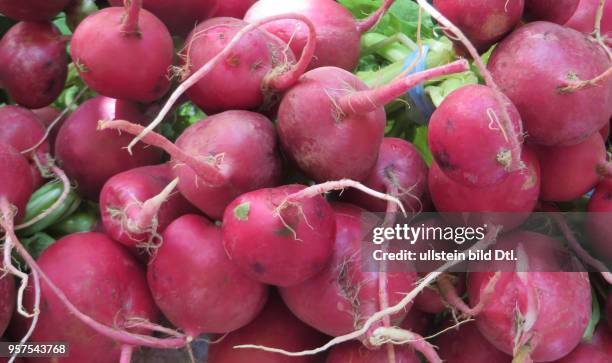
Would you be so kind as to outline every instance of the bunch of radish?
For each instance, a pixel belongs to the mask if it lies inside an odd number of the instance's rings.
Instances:
[[[612,113],[612,0],[433,0],[179,0],[0,0],[0,61],[0,317],[0,340],[5,341],[69,343],[69,354],[61,358],[7,357],[7,362],[132,362],[167,351],[184,352],[170,361],[225,363],[274,363],[603,362],[612,361],[612,173],[608,138]],[[485,226],[483,236],[471,249],[494,248],[521,257],[515,260],[459,264],[450,261],[435,271],[417,270],[416,264],[404,262],[398,272],[387,262],[370,260],[367,232],[375,226],[393,226],[405,217],[428,226]],[[448,241],[419,239],[414,249],[448,248]],[[567,223],[560,212],[584,212],[578,224]]]

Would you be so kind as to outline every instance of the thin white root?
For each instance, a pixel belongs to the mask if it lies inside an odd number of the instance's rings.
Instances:
[[[29,329],[20,341],[21,344],[25,344],[31,337],[37,325],[40,313],[40,302],[41,294],[40,279],[37,271],[32,270],[32,275],[34,283],[34,304],[33,311],[34,311],[31,323]],[[17,350],[9,359],[8,363],[13,363],[17,357]]]
[[[383,317],[395,314],[401,311],[424,289],[446,270],[460,262],[459,260],[446,262],[438,271],[432,272],[424,277],[413,290],[408,293],[402,300],[395,305],[383,310],[377,312],[367,319],[360,329],[348,334],[334,338],[324,345],[315,349],[301,351],[299,352],[292,352],[282,349],[250,344],[239,345],[232,347],[235,349],[255,349],[294,357],[315,355],[325,351],[336,345],[349,341],[357,339],[365,335],[373,324],[382,319]],[[484,238],[469,249],[466,253],[484,249],[494,242],[501,230],[502,226],[491,226]]]
[[[406,217],[407,213],[403,205],[399,199],[394,196],[379,192],[368,187],[356,181],[348,179],[342,179],[337,181],[330,181],[308,187],[296,193],[289,195],[279,207],[279,209],[289,203],[300,199],[313,197],[317,195],[323,194],[333,190],[343,190],[347,188],[355,188],[373,197],[393,203],[396,203]]]

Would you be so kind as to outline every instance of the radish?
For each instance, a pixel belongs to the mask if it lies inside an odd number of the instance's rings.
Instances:
[[[423,204],[421,200],[427,188],[427,166],[416,147],[403,139],[395,138],[384,138],[380,147],[377,163],[368,176],[364,179],[363,184],[375,190],[398,196],[405,207],[412,211],[417,212],[423,210]],[[387,207],[385,202],[369,196],[357,193],[350,189],[346,194],[347,201],[360,206],[373,212],[385,212]]]
[[[330,351],[329,355],[324,363],[388,363],[389,361],[386,351],[384,349],[376,350],[369,350],[355,341],[336,346]],[[405,346],[395,347],[395,363],[420,363],[421,361],[412,348]]]
[[[267,287],[245,276],[228,259],[223,248],[221,229],[203,217],[195,215],[184,215],[170,224],[163,234],[163,244],[157,249],[148,266],[147,276],[150,288],[156,303],[168,319],[186,333],[188,337],[196,338],[203,333],[226,333],[241,328],[253,320],[263,308],[267,298]]]
[[[144,273],[137,263],[121,246],[104,235],[97,233],[79,233],[62,238],[47,248],[38,260],[39,267],[66,295],[69,300],[94,319],[119,329],[126,328],[133,322],[140,320],[155,321],[159,314],[148,290]],[[47,283],[43,282],[41,289],[41,301],[38,323],[30,339],[36,342],[54,342],[61,341],[70,343],[70,353],[68,358],[63,358],[67,362],[80,362],[91,361],[93,356],[99,362],[117,362],[120,356],[122,347],[114,341],[97,333],[73,316],[66,308],[63,303],[51,290]],[[29,322],[22,317],[17,315],[13,335],[22,336]],[[24,303],[30,312],[34,301],[34,293],[32,289],[27,289]],[[144,328],[134,330],[145,332]]]
[[[449,304],[448,304],[443,296],[444,292],[438,283],[438,286],[424,289],[415,299],[414,304],[415,308],[421,311],[432,314],[441,313],[448,309]],[[455,275],[443,276],[453,282],[453,293],[455,293],[459,296],[463,295],[465,288],[465,274],[460,274],[457,276]],[[420,273],[418,277],[424,277],[425,273]],[[434,247],[436,251],[442,250]],[[439,225],[443,227],[443,224]]]
[[[333,204],[336,226],[335,243],[330,263],[317,275],[300,284],[280,289],[281,296],[291,311],[301,320],[320,331],[331,336],[340,336],[360,328],[364,321],[381,309],[381,301],[379,295],[379,272],[370,272],[372,267],[364,264],[365,255],[362,258],[361,251],[364,234],[368,227],[366,223],[368,212],[357,207],[347,204]],[[387,272],[386,277],[389,300],[388,305],[393,306],[403,298],[403,292],[410,291],[416,280],[416,274],[412,272]],[[402,311],[391,316],[391,321],[397,323],[402,321],[410,309],[411,303]]]
[[[591,34],[594,30],[595,19],[599,0],[525,0],[527,13],[531,19],[549,21],[575,29],[584,33]],[[612,3],[606,2],[604,9],[601,26],[601,33],[607,33],[612,32]]]
[[[429,147],[438,165],[448,177],[459,183],[468,186],[488,186],[502,182],[507,177],[514,158],[519,157],[513,153],[511,142],[500,123],[501,112],[494,90],[486,86],[478,85],[469,85],[458,89],[446,97],[431,117],[428,134]],[[522,127],[520,116],[517,110],[507,98],[500,94],[506,104],[506,110],[512,121],[516,133],[520,134]]]
[[[247,11],[257,0],[224,0],[222,1],[218,1],[216,8],[214,12],[213,17],[231,17],[235,18],[242,19]]]
[[[495,250],[514,251],[520,261],[480,261],[472,270],[468,275],[468,294],[471,305],[477,305],[482,293],[495,273],[486,271],[495,271],[502,270],[494,287],[494,299],[490,299],[476,319],[477,326],[484,337],[498,349],[507,354],[513,354],[517,362],[530,358],[535,362],[548,362],[561,358],[566,355],[578,345],[588,324],[591,313],[591,289],[587,272],[558,272],[568,261],[565,254],[560,254],[558,242],[544,235],[532,232],[518,231],[501,237],[495,245]]]
[[[90,88],[105,96],[133,101],[146,102],[157,100],[167,92],[170,86],[168,71],[173,61],[174,49],[172,39],[165,25],[150,12],[141,9],[141,0],[133,0],[127,9],[112,7],[103,9],[89,16],[79,24],[71,39],[71,56],[80,76]]]
[[[484,52],[491,46],[512,30],[519,22],[523,13],[524,7],[524,0],[498,0],[488,1],[484,0],[474,1],[450,0],[434,0],[433,5],[443,14],[458,27],[459,27],[479,51]]]
[[[129,247],[152,247],[161,242],[160,233],[174,220],[182,215],[196,210],[180,194],[173,191],[177,181],[172,181],[172,171],[169,165],[163,164],[154,166],[146,166],[133,169],[114,175],[104,185],[100,193],[100,214],[107,234],[115,240],[124,244]]]
[[[360,36],[375,25],[392,4],[394,0],[385,0],[381,8],[362,21],[357,21],[347,9],[333,0],[258,0],[246,13],[244,20],[248,22],[254,22],[270,16],[291,13],[301,14],[311,20],[316,30],[316,40],[317,46],[309,69],[313,69],[326,66],[336,67],[351,71],[356,67],[360,53]],[[307,31],[298,28],[295,20],[282,20],[267,24],[263,28],[272,34],[280,38],[291,47],[295,55],[301,55],[307,42]]]
[[[0,141],[9,145],[21,152],[28,150],[37,145],[44,138],[45,130],[41,122],[33,112],[21,107],[8,105],[0,107]],[[42,163],[49,152],[49,142],[43,141],[35,149],[25,154],[29,162],[35,187],[42,185],[43,181],[39,168],[35,161],[35,157]]]
[[[58,29],[51,22],[19,22],[8,30],[0,41],[0,83],[14,101],[29,108],[38,108],[50,105],[60,94],[64,87],[67,75],[67,58],[64,39]]]
[[[315,180],[319,182],[344,178],[363,180],[369,175],[375,165],[383,137],[386,120],[383,106],[416,85],[429,79],[466,70],[467,63],[463,60],[401,78],[377,89],[370,89],[353,74],[338,68],[328,67],[318,68],[305,73],[297,84],[284,95],[278,111],[278,130],[282,146],[288,157],[296,163],[302,171]]]
[[[6,329],[13,314],[15,306],[16,295],[15,291],[14,278],[10,275],[4,275],[0,277],[0,335],[2,335]],[[3,267],[3,263],[1,266]]]
[[[413,307],[408,313],[402,322],[400,328],[410,331],[423,336],[429,331],[430,326],[433,319],[433,316],[418,309]],[[416,300],[415,302],[415,306],[416,308]]]
[[[244,193],[261,188],[275,186],[280,182],[281,170],[281,162],[277,150],[276,136],[271,122],[265,117],[259,114],[247,111],[228,111],[207,118],[192,125],[183,132],[174,145],[159,134],[149,133],[142,141],[163,148],[172,156],[172,169],[174,176],[179,178],[178,188],[183,196],[211,218],[220,219],[227,205],[235,198]],[[116,128],[136,135],[144,128],[126,122],[102,123],[102,128]]]
[[[103,184],[111,177],[116,174],[136,167],[158,163],[161,157],[161,153],[153,148],[146,148],[141,143],[130,157],[124,149],[130,139],[130,135],[121,135],[115,131],[97,131],[97,124],[99,120],[129,119],[135,122],[143,122],[144,118],[136,104],[127,101],[117,100],[101,96],[98,96],[85,102],[73,113],[67,118],[58,133],[55,145],[56,155],[68,175],[77,182],[78,188],[83,195],[93,200],[97,200]]]
[[[609,239],[612,234],[612,225],[610,222],[610,216],[612,216],[612,178],[608,177],[601,181],[598,185],[589,202],[587,209],[586,231],[589,238],[590,245],[595,252],[598,258],[607,263],[612,263],[612,247],[610,244]]]
[[[17,213],[15,217],[16,222],[20,222],[24,214],[27,203],[34,189],[34,184],[31,168],[26,158],[11,146],[0,141],[0,180],[5,181],[0,184],[0,199],[4,198],[17,209]]]
[[[302,58],[296,63],[292,51],[279,39],[263,30],[255,29],[247,33],[232,49],[231,53],[218,65],[187,90],[186,95],[207,114],[236,109],[271,109],[278,100],[278,93],[292,86],[303,72],[312,58],[315,47],[315,34],[313,25],[306,20],[307,25],[310,30],[310,40]],[[247,26],[247,22],[232,18],[213,18],[198,25],[187,38],[182,53],[184,71],[186,77],[195,70],[199,69],[222,51],[239,31]]]
[[[512,172],[504,181],[496,185],[480,188],[465,186],[450,179],[434,161],[429,172],[429,189],[434,205],[439,212],[446,212],[443,216],[463,225],[466,221],[469,225],[480,225],[487,223],[498,225],[503,225],[505,230],[515,228],[524,222],[536,205],[540,190],[540,166],[533,152],[526,148],[523,152],[523,162],[527,165],[525,169]],[[471,216],[464,214],[466,212],[474,214]],[[465,221],[464,217],[470,217]]]
[[[19,20],[32,21],[37,21],[50,20],[67,6],[72,0],[21,0],[17,1],[11,0],[0,0],[0,13],[8,17]]]
[[[598,167],[606,163],[606,146],[600,134],[596,132],[580,143],[572,146],[541,146],[534,149],[540,162],[541,170],[541,199],[548,201],[570,201],[578,198],[593,188],[599,180]]]
[[[269,363],[318,363],[322,361],[322,356],[309,356],[291,357],[274,353],[250,349],[237,349],[233,347],[243,344],[254,344],[267,346],[274,345],[290,351],[299,351],[316,347],[324,342],[324,336],[304,324],[292,315],[290,311],[283,305],[279,297],[274,294],[270,298],[263,310],[256,319],[246,326],[229,334],[218,342],[209,346],[208,363],[264,362]]]
[[[300,185],[288,185],[275,188],[261,189],[243,194],[229,204],[223,217],[223,244],[230,259],[243,273],[260,282],[281,286],[296,285],[314,276],[326,266],[331,256],[335,229],[335,224],[331,207],[322,197],[317,195],[311,198],[300,198],[298,202],[291,201],[287,198],[307,188]]]
[[[477,328],[475,323],[471,322],[467,322],[458,327],[452,328],[435,339],[435,345],[439,347],[439,355],[445,362],[454,363],[488,363],[492,362],[499,363],[510,363],[512,358],[497,349],[486,340]],[[448,321],[442,326],[449,327],[453,325],[453,321]]]
[[[37,109],[30,110],[39,118],[46,130],[50,128],[48,136],[46,139],[49,145],[51,153],[54,154],[54,150],[55,140],[58,132],[66,118],[67,117],[61,116],[62,112],[54,107],[49,106]],[[53,124],[59,116],[60,118],[54,126]]]
[[[610,134],[610,123],[607,123],[600,131],[600,133],[605,142],[608,141]]]
[[[585,80],[590,80],[605,72],[611,65],[611,61],[602,49],[580,32],[548,22],[534,22],[519,28],[502,41],[493,52],[487,66],[501,89],[512,101],[520,113],[530,142],[546,145],[565,145],[578,143],[599,130],[608,122],[612,113],[612,82],[602,79],[596,87],[580,87],[575,85]]]
[[[609,359],[612,354],[612,336],[602,321],[596,328],[590,341],[583,341],[569,354],[555,363],[602,363],[609,362]]]
[[[210,17],[215,8],[221,6],[214,3],[224,3],[228,0],[142,0],[142,4],[143,8],[151,12],[162,21],[168,28],[172,34],[184,37],[201,21]],[[122,6],[126,0],[108,0],[112,6]]]

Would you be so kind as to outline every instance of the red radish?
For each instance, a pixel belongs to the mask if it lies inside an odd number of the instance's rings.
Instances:
[[[223,243],[230,259],[247,275],[260,282],[281,286],[289,286],[298,284],[312,277],[325,267],[332,253],[335,228],[332,207],[320,196],[302,199],[297,202],[288,202],[288,196],[306,189],[300,185],[288,185],[275,188],[262,189],[243,194],[229,204],[223,217]]]
[[[373,350],[369,350],[357,342],[349,342],[333,347],[324,363],[388,363],[389,360],[386,349]],[[412,348],[404,345],[395,347],[395,363],[420,363],[421,361]]]
[[[582,341],[570,354],[559,360],[555,363],[602,363],[609,362],[609,357],[612,356],[612,335],[602,321],[596,328],[590,341]]]
[[[479,51],[484,52],[491,46],[512,30],[519,22],[523,13],[524,7],[524,0],[480,0],[474,1],[452,0],[434,0],[433,5],[462,31]]]
[[[14,101],[28,108],[39,108],[51,104],[61,93],[65,84],[67,73],[67,58],[65,42],[57,28],[51,22],[19,22],[8,30],[0,41],[0,83]]]
[[[165,25],[151,13],[140,8],[142,0],[132,0],[129,9],[113,7],[103,9],[85,18],[76,29],[71,40],[71,54],[80,76],[90,88],[105,96],[133,101],[148,102],[160,99],[170,88],[169,69],[172,65],[174,49],[172,39]]]
[[[8,17],[19,20],[32,21],[37,21],[50,20],[70,3],[73,0],[21,0],[17,1],[11,0],[0,0],[0,13]]]
[[[513,153],[511,142],[500,123],[503,111],[499,107],[494,90],[486,86],[478,85],[468,85],[451,93],[434,112],[430,120],[428,135],[429,146],[438,165],[448,177],[461,184],[481,187],[500,183],[507,178],[514,158],[519,157]],[[516,109],[508,99],[501,95],[506,104],[506,109],[511,118],[516,133],[520,134],[522,127],[520,116]]]
[[[315,47],[315,34],[313,24],[306,23],[310,31],[310,41],[307,50],[299,62],[295,64],[295,57],[291,50],[279,39],[263,30],[255,29],[247,33],[232,49],[231,53],[218,65],[187,90],[186,95],[206,113],[210,114],[235,109],[270,109],[278,99],[277,93],[291,87],[303,72],[312,58]],[[194,29],[186,40],[182,55],[186,74],[185,78],[195,70],[199,69],[220,53],[232,40],[237,33],[249,24],[244,21],[232,18],[213,18],[200,24]]]
[[[452,328],[435,339],[435,345],[439,347],[438,351],[440,356],[445,362],[454,363],[488,363],[492,362],[499,363],[511,363],[512,357],[505,354],[497,349],[484,338],[477,328],[476,324],[472,322],[462,324],[460,327]],[[442,327],[450,327],[455,323],[448,321]]]
[[[337,180],[343,178],[362,180],[368,176],[374,167],[383,137],[386,118],[383,106],[416,85],[424,81],[441,75],[460,72],[466,69],[466,62],[462,60],[440,67],[431,69],[399,79],[377,89],[370,89],[354,75],[339,68],[325,67],[312,70],[303,75],[298,84],[293,87],[283,96],[278,113],[278,129],[282,145],[288,157],[297,163],[300,169],[317,181]]]
[[[602,137],[606,142],[609,138],[610,134],[610,123],[607,123],[600,131],[600,135],[601,133]],[[612,5],[612,2],[611,3]]]
[[[215,5],[215,3],[222,3],[229,2],[225,0],[142,0],[142,4],[143,8],[151,12],[165,24],[173,35],[185,36],[201,21],[210,17],[213,10],[221,5]],[[126,0],[108,0],[112,6],[122,6]]]
[[[15,290],[15,284],[12,275],[5,275],[3,274],[0,278],[0,335],[2,335],[6,329],[13,314],[15,306],[16,295]],[[4,267],[2,263],[0,266]]]
[[[317,347],[324,343],[325,337],[295,318],[278,297],[274,294],[256,319],[246,326],[226,336],[218,342],[209,346],[208,363],[264,362],[269,363],[319,363],[323,358],[319,356],[309,356],[291,357],[280,354],[251,349],[234,349],[235,346],[243,344],[253,344],[267,346],[277,346],[289,351],[300,351]]]
[[[167,318],[190,337],[195,338],[203,333],[226,333],[241,328],[253,320],[262,309],[267,299],[267,287],[245,276],[228,259],[223,248],[221,229],[203,217],[195,215],[185,215],[175,220],[163,233],[164,242],[156,251],[148,266],[148,282],[155,301]]]
[[[560,146],[538,147],[534,149],[540,162],[541,170],[541,193],[540,198],[547,201],[570,201],[578,198],[592,189],[599,182],[598,166],[606,162],[606,146],[600,134],[596,132],[577,145],[567,146]]]
[[[0,199],[5,198],[11,205],[15,206],[17,210],[17,214],[15,218],[16,223],[20,221],[24,214],[25,208],[34,188],[34,183],[31,168],[26,158],[11,146],[0,141],[0,180],[4,181],[0,185]]]
[[[577,31],[547,22],[534,22],[521,27],[506,38],[496,47],[489,60],[488,67],[503,93],[509,97],[520,113],[530,142],[546,145],[565,145],[578,143],[599,130],[608,122],[612,113],[612,83],[603,79],[597,87],[578,89],[571,89],[576,82],[593,79],[606,71],[612,64],[605,52],[585,35]]]
[[[587,211],[586,231],[589,238],[590,245],[595,252],[598,258],[607,263],[612,263],[612,246],[609,239],[612,234],[612,224],[609,222],[612,215],[612,178],[609,177],[604,179],[599,183],[588,204]]]
[[[363,184],[375,190],[393,194],[392,191],[398,191],[394,194],[399,197],[405,208],[415,212],[422,211],[423,207],[421,200],[427,188],[427,175],[428,169],[419,152],[413,145],[403,139],[395,138],[384,138],[380,147],[377,163],[368,176],[364,179]],[[387,207],[385,202],[370,196],[359,194],[353,190],[349,190],[346,194],[347,201],[360,206],[373,212],[385,212]]]
[[[53,107],[50,106],[42,108],[36,109],[31,110],[40,120],[47,130],[60,115],[61,115],[61,111]],[[54,149],[55,141],[58,132],[66,118],[64,115],[58,122],[49,132],[47,139],[52,155]]]
[[[360,328],[364,321],[376,312],[382,309],[379,294],[379,272],[367,272],[368,268],[362,261],[361,253],[364,231],[368,228],[364,221],[368,212],[360,208],[347,204],[333,204],[336,227],[335,243],[331,262],[320,273],[300,284],[280,289],[281,296],[292,312],[301,320],[328,335],[337,336],[347,334]],[[388,272],[386,275],[389,300],[388,305],[392,306],[398,303],[403,297],[402,293],[411,290],[416,280],[416,274],[412,272]],[[391,320],[397,323],[403,320],[410,308],[410,303],[404,310],[392,316]]]
[[[223,113],[211,116],[187,128],[177,140],[175,145],[158,134],[150,133],[143,138],[143,142],[163,148],[172,156],[172,169],[175,177],[179,178],[178,188],[183,196],[211,218],[220,219],[226,207],[233,199],[242,194],[253,190],[277,185],[280,181],[281,163],[277,150],[276,136],[271,122],[265,117],[259,114],[247,111],[228,111]],[[141,132],[143,128],[125,122],[103,123],[102,128],[117,128],[135,135]]]
[[[151,247],[160,242],[160,233],[173,221],[182,215],[196,210],[178,193],[173,190],[176,183],[172,181],[172,171],[169,165],[163,164],[154,166],[146,166],[133,169],[114,175],[104,185],[100,193],[100,212],[106,233],[115,240],[124,244],[129,247]]]
[[[606,316],[609,328],[610,329],[612,330],[612,293],[609,293],[606,306]],[[610,353],[608,354],[612,354],[612,336],[608,345]]]
[[[411,308],[408,313],[402,322],[400,328],[413,332],[422,336],[424,336],[428,331],[432,321],[433,321],[433,316],[422,311],[416,308]],[[416,300],[415,302],[415,307],[416,307]]]
[[[247,11],[257,0],[225,0],[221,1],[218,1],[216,8],[213,15],[215,17],[231,17],[235,18],[242,19]]]
[[[21,152],[28,150],[37,145],[43,138],[45,133],[45,129],[42,123],[33,112],[27,109],[16,106],[8,105],[0,107],[0,141],[9,145]],[[34,159],[36,156],[42,164],[49,150],[49,142],[43,141],[35,150],[25,154],[30,164],[34,186],[40,186],[43,181],[40,171]]]
[[[66,295],[70,301],[95,320],[120,329],[129,326],[131,319],[144,319],[154,322],[158,316],[158,311],[148,290],[144,272],[127,251],[104,235],[97,233],[79,233],[62,238],[46,249],[38,259],[39,267]],[[94,356],[97,362],[117,362],[120,356],[121,346],[114,341],[100,335],[73,316],[44,281],[41,287],[41,299],[39,320],[30,340],[38,342],[54,342],[61,341],[70,343],[70,354],[68,358],[62,358],[67,362],[80,362],[91,361]],[[22,336],[30,323],[20,315],[14,325],[14,335]],[[34,297],[33,289],[28,289],[24,298],[24,304],[29,312],[32,308]]]
[[[513,172],[500,184],[480,188],[465,186],[450,179],[434,161],[429,172],[429,189],[436,209],[440,212],[449,212],[443,217],[459,217],[458,213],[471,212],[475,214],[469,218],[468,223],[480,225],[487,222],[498,225],[503,225],[505,230],[513,229],[524,222],[536,205],[540,190],[540,166],[533,152],[526,147],[523,152],[523,160],[527,168]]]
[[[415,299],[415,308],[421,311],[432,314],[440,313],[448,309],[448,304],[442,295],[441,288],[437,286],[434,288],[432,287],[424,289]],[[451,280],[454,281],[453,285],[455,290],[453,292],[460,296],[465,292],[465,274],[457,276],[452,275]],[[419,276],[423,277],[424,273],[420,273]]]
[[[548,362],[561,358],[566,355],[578,345],[588,324],[591,312],[591,289],[587,272],[559,272],[567,261],[559,250],[559,242],[541,234],[523,231],[519,231],[506,235],[497,241],[494,249],[508,251],[513,250],[520,261],[483,261],[476,269],[480,271],[503,271],[494,287],[494,298],[489,301],[476,319],[478,328],[484,337],[497,348],[507,354],[514,354],[517,360],[531,358],[535,362]],[[495,272],[470,272],[468,276],[468,294],[471,305],[476,305],[483,291],[489,283]]]
[[[549,21],[575,29],[582,32],[590,34],[594,31],[595,19],[599,0],[525,0],[527,12],[531,19]],[[601,27],[602,34],[608,33],[612,31],[612,3],[608,2],[605,4]]]
[[[338,3],[332,0],[258,0],[246,13],[244,20],[248,22],[254,22],[270,16],[291,13],[303,14],[315,25],[317,46],[309,70],[325,66],[332,66],[351,71],[355,68],[358,62],[360,51],[360,39],[362,34],[374,26],[392,4],[394,0],[385,0],[381,8],[362,21],[357,21],[349,11]],[[301,55],[307,41],[307,33],[304,28],[299,28],[295,20],[281,20],[264,25],[263,28],[272,34],[280,38],[291,47],[295,55]]]
[[[97,200],[103,184],[111,177],[116,174],[136,167],[158,163],[161,157],[161,153],[153,148],[147,148],[140,143],[130,156],[124,148],[132,137],[111,130],[103,131],[97,131],[98,120],[130,119],[134,122],[143,122],[144,118],[136,104],[127,101],[117,100],[101,96],[98,96],[85,102],[73,113],[67,118],[58,133],[55,146],[56,155],[68,175],[77,182],[79,189],[84,196],[93,200]]]

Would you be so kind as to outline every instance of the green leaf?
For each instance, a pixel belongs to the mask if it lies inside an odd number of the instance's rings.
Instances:
[[[586,342],[590,342],[592,338],[596,327],[600,320],[601,316],[600,308],[599,304],[595,290],[592,290],[592,311],[590,319],[587,327],[583,335],[582,340]]]
[[[428,130],[427,126],[421,125],[416,127],[414,136],[412,142],[421,154],[428,166],[432,166],[431,165],[433,158],[430,150],[428,146]]]
[[[248,220],[248,217],[250,209],[250,203],[246,202],[243,203],[234,208],[234,214],[235,218],[239,220],[244,221]]]

